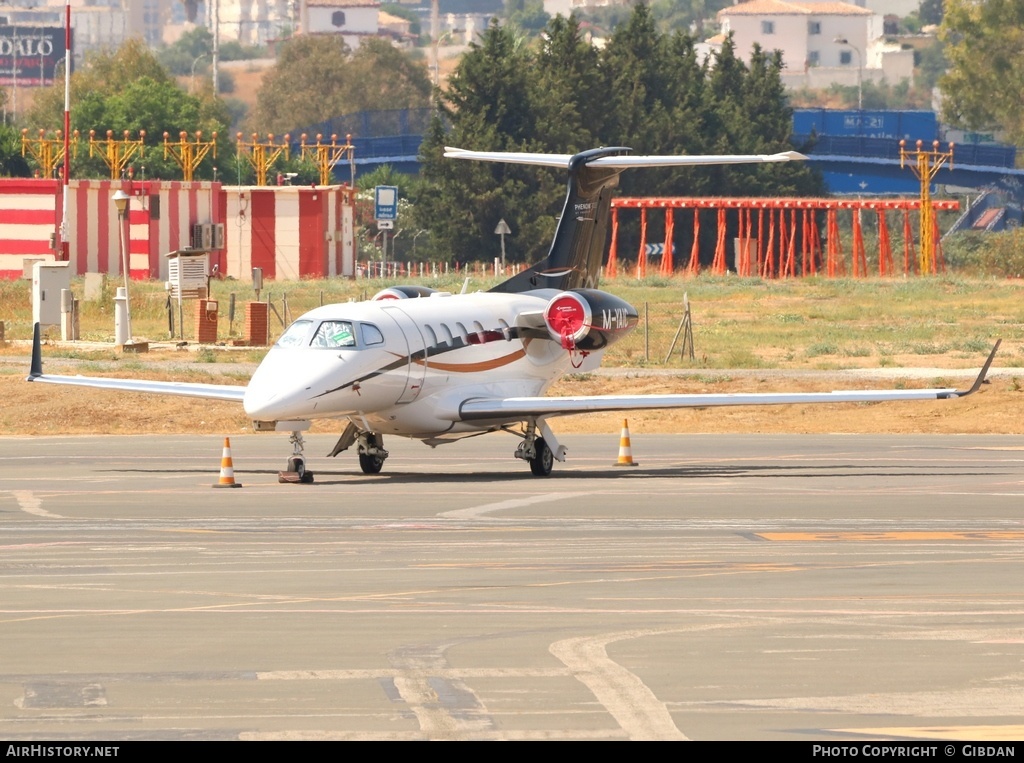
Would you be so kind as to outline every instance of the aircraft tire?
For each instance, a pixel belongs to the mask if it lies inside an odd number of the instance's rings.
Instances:
[[[531,472],[536,476],[550,476],[552,471],[554,458],[551,449],[543,438],[538,438],[535,442],[536,455],[530,461]]]
[[[378,456],[369,454],[359,454],[359,461],[362,472],[366,474],[377,474],[381,472],[384,460]]]

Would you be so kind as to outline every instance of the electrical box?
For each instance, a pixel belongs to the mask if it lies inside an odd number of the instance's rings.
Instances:
[[[61,325],[61,291],[71,289],[71,271],[69,262],[60,262],[45,261],[33,263],[32,275],[33,322],[38,323],[43,327]]]
[[[209,269],[209,254],[204,251],[198,252],[186,250],[178,250],[167,254],[168,260],[168,281],[166,285],[167,290],[171,292],[171,296],[178,300],[187,299],[201,299],[207,296],[207,280]]]

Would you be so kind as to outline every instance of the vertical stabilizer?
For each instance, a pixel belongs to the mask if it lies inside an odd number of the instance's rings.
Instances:
[[[488,152],[446,147],[444,156],[448,158],[568,168],[569,176],[567,197],[549,253],[542,261],[493,288],[493,292],[515,293],[544,288],[564,290],[597,287],[610,218],[611,193],[622,170],[632,167],[665,167],[773,163],[804,160],[805,156],[793,151],[755,155],[633,156],[630,148],[618,147],[598,148],[572,155],[513,152]]]
[[[587,163],[599,157],[627,154],[630,148],[595,148],[575,155],[569,159],[569,174],[567,196],[549,253],[543,260],[496,286],[491,291],[495,292],[514,293],[543,288],[564,289],[597,288],[609,224],[611,195],[623,167],[591,166]]]

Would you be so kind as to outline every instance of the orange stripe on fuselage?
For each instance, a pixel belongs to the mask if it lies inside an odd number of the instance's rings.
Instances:
[[[413,359],[414,363],[427,366],[429,368],[452,373],[470,373],[490,370],[510,364],[526,356],[525,350],[519,349],[512,353],[486,361],[471,363],[442,363],[430,358],[424,359]]]

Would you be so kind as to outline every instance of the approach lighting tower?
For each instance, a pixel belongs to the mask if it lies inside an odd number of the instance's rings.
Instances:
[[[317,133],[315,145],[306,145],[307,134],[301,134],[301,157],[303,161],[310,160],[316,165],[320,174],[320,186],[331,185],[333,168],[344,158],[352,161],[354,148],[351,143],[351,135],[346,135],[346,144],[342,145],[337,144],[337,134],[331,134],[331,141],[329,145],[322,143],[322,135]]]
[[[954,143],[949,143],[947,152],[939,152],[939,140],[933,141],[931,151],[923,150],[923,141],[917,140],[915,151],[906,151],[906,140],[900,140],[900,156],[901,168],[907,166],[911,157],[914,163],[908,165],[920,181],[920,210],[919,214],[920,270],[921,275],[934,273],[936,264],[935,253],[936,238],[935,223],[930,191],[932,181],[940,168],[948,161],[950,170],[952,166]]]
[[[45,138],[45,130],[39,129],[38,138],[28,138],[28,129],[23,129],[21,133],[21,155],[30,154],[39,166],[43,177],[49,179],[54,177],[57,167],[64,163],[65,145],[63,131],[57,130],[53,138]],[[77,157],[77,150],[79,134],[76,130],[68,144],[72,151],[72,156]]]
[[[202,131],[196,131],[194,143],[189,141],[187,132],[181,131],[179,135],[179,141],[175,143],[169,142],[169,133],[163,132],[164,144],[164,160],[171,156],[181,168],[183,172],[183,180],[190,183],[193,179],[195,170],[212,149],[212,156],[216,159],[216,146],[217,132],[212,132],[212,141],[202,142]]]
[[[109,168],[111,180],[115,180],[122,177],[128,164],[137,153],[139,159],[143,158],[146,130],[140,130],[138,140],[130,140],[130,131],[124,130],[122,140],[114,139],[112,130],[106,131],[106,140],[95,140],[95,130],[90,130],[90,159],[98,153]]]
[[[267,143],[260,143],[257,133],[253,133],[251,142],[242,141],[243,134],[239,131],[236,135],[238,154],[245,157],[256,172],[256,184],[260,186],[267,186],[267,176],[268,170],[283,153],[287,160],[290,155],[290,135],[285,133],[284,142],[280,145],[274,144],[274,135],[269,133]]]

